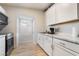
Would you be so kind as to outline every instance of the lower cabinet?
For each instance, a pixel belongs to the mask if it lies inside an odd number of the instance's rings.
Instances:
[[[47,54],[51,56],[52,54],[52,37],[46,36],[45,35],[44,42],[44,49]]]
[[[63,44],[61,40],[57,39],[54,39],[53,42],[53,56],[74,56],[74,54],[72,54],[72,52],[63,47],[63,46],[66,44]],[[61,44],[62,45],[64,45],[62,46],[59,45]]]
[[[68,52],[57,46],[54,46],[53,52],[53,56],[74,56]]]
[[[70,44],[69,42],[65,42],[66,41],[60,40],[60,39],[57,39],[44,34],[38,34],[38,39],[37,42],[40,46],[49,56],[76,56],[76,55],[79,55],[78,53],[74,52],[76,50],[78,52],[77,48],[78,46],[75,46],[76,45]],[[72,45],[75,46],[76,48],[73,48]],[[71,48],[72,50],[69,49],[67,48]],[[69,46],[70,46],[70,47]],[[73,50],[73,51],[72,50]]]
[[[42,34],[38,34],[38,38],[37,42],[42,48],[43,46],[43,42],[42,38],[43,38]]]
[[[47,54],[51,56],[52,54],[52,37],[47,36],[43,34],[38,34],[38,38],[37,42],[40,46]]]

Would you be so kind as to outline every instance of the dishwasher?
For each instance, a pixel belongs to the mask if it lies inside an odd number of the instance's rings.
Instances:
[[[69,42],[59,39],[54,38],[53,41],[53,56],[79,56],[79,45]]]

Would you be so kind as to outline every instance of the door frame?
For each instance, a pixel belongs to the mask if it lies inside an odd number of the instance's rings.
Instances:
[[[32,35],[34,32],[34,26],[35,22],[34,17],[28,16],[19,16],[17,17],[16,26],[17,24],[16,29],[16,47],[20,46],[19,45],[19,28],[20,18],[22,18],[32,20],[32,25],[33,23],[32,30]],[[33,40],[34,42],[34,39]]]

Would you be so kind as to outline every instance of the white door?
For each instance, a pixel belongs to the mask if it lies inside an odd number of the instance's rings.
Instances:
[[[30,42],[33,42],[33,31],[32,33],[33,29],[33,21],[27,18],[26,19],[20,18],[19,23],[19,41],[20,45],[22,43]]]

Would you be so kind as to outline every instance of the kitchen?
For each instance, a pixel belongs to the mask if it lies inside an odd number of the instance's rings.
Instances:
[[[78,12],[79,7],[79,3],[39,3],[35,4],[31,3],[23,3],[25,4],[18,3],[20,4],[16,3],[0,3],[1,6],[0,11],[2,14],[7,15],[6,17],[9,17],[5,20],[7,20],[6,24],[4,27],[2,23],[0,26],[1,30],[1,36],[3,32],[4,33],[11,33],[12,42],[12,46],[13,45],[11,50],[9,54],[6,54],[9,56],[13,54],[14,55],[16,54],[18,56],[18,54],[15,53],[18,52],[13,50],[16,50],[14,49],[18,50],[17,47],[18,49],[21,43],[21,45],[27,43],[26,45],[22,45],[24,46],[23,49],[26,46],[28,49],[27,45],[29,46],[31,46],[27,44],[29,44],[28,40],[32,43],[37,46],[35,52],[38,49],[42,50],[42,51],[44,54],[43,56],[79,56],[79,50],[78,52],[79,46],[79,40],[78,42],[79,36],[79,25],[78,27],[79,23],[79,10]],[[5,40],[5,35],[6,35],[8,39],[8,35],[5,34],[4,36],[4,40],[0,38],[1,39],[0,42],[5,42],[3,43],[1,44],[0,48],[4,45],[4,48],[0,49],[0,50],[0,52],[4,50],[4,53],[0,55],[5,55],[5,49],[7,48],[5,43],[6,43]],[[25,54],[27,57],[27,55],[32,56],[32,55],[29,51],[27,54],[27,52],[25,53],[23,55],[21,54],[20,55],[24,56],[24,55]],[[37,52],[38,56],[42,56],[41,55],[42,54],[41,51]],[[25,28],[23,29],[23,26],[25,26],[26,23],[29,23],[27,25],[28,28]],[[21,24],[22,24],[22,27],[20,27],[21,25],[18,24],[20,24],[20,22],[22,22]],[[30,20],[30,21],[24,21],[26,20]],[[33,32],[29,32],[29,30],[31,31]],[[30,48],[34,48],[34,49],[36,48],[32,47]],[[27,33],[24,32],[27,31]],[[32,39],[34,40],[29,40],[31,39]],[[31,21],[32,21],[32,23],[30,22]],[[25,24],[23,24],[22,23],[24,23],[25,23]],[[20,49],[19,50],[22,51]],[[39,54],[40,52],[41,54]],[[35,54],[34,56],[36,56]],[[43,7],[40,7],[41,6]],[[4,28],[1,28],[2,27]],[[33,30],[30,30],[31,29]],[[28,36],[28,39],[27,38]],[[26,41],[28,42],[25,42]]]

